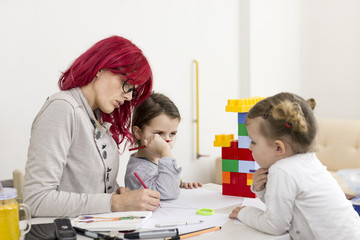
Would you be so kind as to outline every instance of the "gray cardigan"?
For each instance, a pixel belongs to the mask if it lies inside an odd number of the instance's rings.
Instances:
[[[97,122],[91,109],[79,88],[69,90],[57,93],[48,98],[35,119],[32,125],[30,142],[28,152],[28,158],[25,170],[24,187],[24,201],[30,208],[33,216],[62,216],[75,217],[82,214],[90,214],[111,212],[111,195],[119,187],[116,181],[119,164],[119,155],[117,146],[109,129],[111,124]]]

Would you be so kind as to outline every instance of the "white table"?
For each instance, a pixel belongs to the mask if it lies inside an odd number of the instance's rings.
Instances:
[[[229,219],[227,223],[223,225],[221,230],[203,234],[196,236],[190,238],[195,240],[210,239],[224,239],[229,240],[233,239],[242,240],[242,239],[246,240],[250,239],[263,240],[291,240],[290,235],[287,233],[283,235],[277,236],[266,234],[258,231],[252,228],[247,226],[236,220]],[[209,183],[204,185],[204,188],[215,191],[221,192],[221,185]],[[32,224],[53,222],[53,218],[32,218]],[[214,209],[218,213],[222,213],[229,214],[235,206],[230,206],[232,207],[228,207],[220,209]],[[78,235],[77,239],[82,240],[88,240],[92,238],[89,238],[84,236]],[[139,230],[145,230],[144,228]]]

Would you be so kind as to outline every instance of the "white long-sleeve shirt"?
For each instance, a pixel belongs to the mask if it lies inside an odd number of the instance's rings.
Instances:
[[[140,177],[148,188],[160,192],[160,199],[164,200],[175,199],[179,197],[180,191],[180,176],[182,169],[180,166],[178,169],[175,159],[166,157],[160,158],[158,164],[156,164],[147,159],[143,158],[139,158],[135,157],[135,154],[132,154],[128,163],[126,172],[125,177],[125,186],[132,190],[136,189],[143,188],[143,187],[139,181],[133,173],[135,170]]]
[[[107,212],[111,211],[111,195],[119,187],[116,181],[119,165],[119,155],[117,146],[109,129],[111,124],[107,123],[100,124],[96,122],[90,122],[94,115],[79,87],[66,91],[61,91],[48,98],[36,117],[32,125],[30,142],[28,152],[28,158],[25,170],[24,187],[24,201],[30,208],[33,216],[64,216],[75,217],[82,214],[91,214]]]
[[[298,154],[278,161],[269,168],[267,181],[265,189],[259,192],[254,191],[257,195],[266,205],[266,210],[263,211],[253,207],[247,207],[241,210],[238,215],[238,219],[251,227],[270,234],[279,235],[288,231],[294,240],[301,239],[311,240],[312,239],[360,239],[360,219],[358,215],[354,210],[350,201],[346,199],[345,195],[339,186],[336,181],[316,157],[315,153],[307,153],[303,154]]]

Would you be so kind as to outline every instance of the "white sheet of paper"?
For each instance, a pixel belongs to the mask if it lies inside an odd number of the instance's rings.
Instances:
[[[229,221],[228,214],[222,214],[216,213],[210,216],[204,216],[196,214],[196,209],[191,208],[185,209],[187,208],[179,208],[175,204],[173,209],[170,204],[166,204],[166,206],[162,204],[164,206],[159,207],[153,214],[152,218],[150,219],[142,225],[142,228],[159,229],[178,228],[180,234],[198,230],[210,227],[217,226],[221,226]],[[155,226],[157,224],[161,224],[174,222],[185,221],[191,221],[194,220],[202,220],[203,222],[198,224],[184,225],[172,226],[160,228]]]
[[[194,209],[206,208],[215,209],[219,209],[235,205],[241,205],[244,198],[243,197],[229,196],[223,195],[219,192],[214,191],[203,188],[199,188],[195,189],[182,189],[179,196],[177,200],[162,201],[162,203],[171,203],[175,205],[182,206],[186,208],[190,207]]]
[[[162,201],[159,208],[153,212],[153,217],[143,224],[142,228],[161,229],[154,226],[159,224],[182,221],[203,220],[204,222],[198,224],[186,225],[181,225],[165,228],[178,228],[180,233],[180,234],[215,226],[221,226],[230,220],[228,216],[230,214],[224,214],[216,213],[216,210],[227,207],[239,205],[253,206],[261,208],[263,203],[258,199],[250,199],[241,197],[229,196],[223,195],[219,192],[214,191],[202,188],[196,189],[182,189],[177,200]],[[196,214],[196,211],[202,208],[215,209],[215,214],[208,216],[204,216]]]

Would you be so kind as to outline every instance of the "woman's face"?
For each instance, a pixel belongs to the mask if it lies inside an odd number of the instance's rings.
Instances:
[[[120,107],[124,102],[132,100],[132,92],[125,93],[122,87],[125,82],[124,77],[118,74],[115,74],[110,71],[111,70],[105,69],[100,70],[96,76],[98,76],[94,80],[94,85],[95,93],[93,110],[98,108],[103,112],[108,114],[112,113],[115,109]],[[132,87],[137,87],[135,86],[129,86]]]

